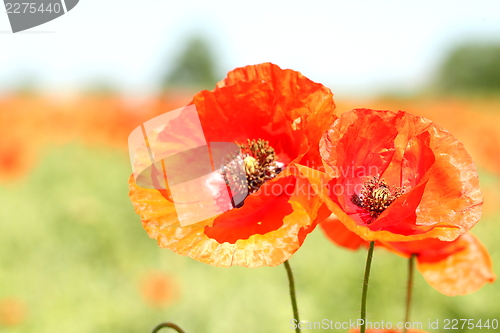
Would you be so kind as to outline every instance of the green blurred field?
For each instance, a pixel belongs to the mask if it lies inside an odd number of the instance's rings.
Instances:
[[[0,245],[0,299],[14,297],[25,305],[23,319],[18,325],[0,326],[0,331],[12,333],[23,332],[45,333],[150,332],[155,325],[166,320],[176,322],[189,333],[292,332],[288,324],[292,315],[284,267],[249,269],[237,267],[216,268],[158,248],[155,241],[148,238],[128,198],[127,180],[130,172],[128,157],[123,151],[72,143],[50,149],[26,177],[0,186],[1,219]],[[290,260],[296,279],[301,320],[319,321],[325,318],[340,322],[358,319],[361,289],[366,251],[352,252],[333,246],[318,229],[307,238],[304,245]],[[458,297],[447,297],[434,290],[417,273],[412,321],[423,322],[425,331],[428,321],[447,318],[500,319],[500,289],[497,283],[485,286],[474,294]],[[402,321],[407,261],[383,250],[375,250],[369,294],[368,320],[397,322]],[[156,270],[172,277],[179,296],[168,306],[154,307],[146,302],[141,292],[141,280]],[[500,232],[500,216],[489,214],[473,229],[490,251],[494,263],[500,263],[500,244],[497,239]],[[481,172],[482,184],[499,184],[499,177],[491,173]]]

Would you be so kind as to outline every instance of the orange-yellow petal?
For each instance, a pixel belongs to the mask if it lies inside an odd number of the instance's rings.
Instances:
[[[486,283],[491,283],[497,278],[493,272],[491,259],[487,250],[477,237],[469,233],[462,236],[455,241],[454,247],[457,251],[437,261],[430,255],[417,257],[417,267],[427,282],[438,291],[448,296],[463,295],[471,293],[476,291]]]
[[[290,258],[302,245],[305,235],[312,231],[319,220],[323,220],[325,216],[320,208],[321,202],[318,198],[313,196],[308,199],[296,189],[304,188],[311,193],[310,184],[304,178],[296,177],[296,185],[292,193],[287,198],[286,204],[292,208],[284,217],[278,228],[263,234],[253,233],[246,238],[220,242],[211,234],[206,232],[206,228],[212,226],[216,217],[194,224],[182,227],[179,223],[173,202],[165,198],[158,190],[142,188],[136,185],[132,175],[129,180],[130,196],[136,212],[142,217],[142,224],[150,237],[157,240],[159,246],[208,264],[221,267],[236,265],[247,267],[276,266]],[[267,222],[260,216],[254,216],[258,222]]]

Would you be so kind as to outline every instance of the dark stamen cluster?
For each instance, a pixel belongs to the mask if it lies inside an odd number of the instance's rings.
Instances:
[[[391,188],[385,181],[384,179],[379,179],[379,177],[373,177],[365,182],[361,191],[360,195],[353,195],[352,202],[358,206],[365,209],[369,212],[371,217],[376,218],[398,198],[404,193],[404,188],[396,187]]]
[[[242,193],[248,191],[248,194],[254,193],[267,181],[277,176],[282,170],[283,164],[277,161],[277,157],[273,148],[269,146],[269,142],[261,139],[255,140],[248,139],[247,144],[241,144],[237,143],[241,150],[240,154],[236,156],[230,157],[233,161],[224,168],[223,174],[227,184],[234,191],[238,191]],[[241,170],[242,166],[245,169],[246,179],[239,178],[239,173],[234,170]]]
[[[265,182],[274,178],[282,171],[282,163],[277,163],[277,157],[273,148],[269,146],[269,142],[261,139],[253,140],[248,139],[246,145],[242,144],[238,144],[241,148],[244,159],[244,164],[248,189],[249,193],[256,192]]]

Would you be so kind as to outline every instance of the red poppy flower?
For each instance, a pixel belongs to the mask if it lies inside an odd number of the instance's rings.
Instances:
[[[461,143],[448,132],[427,119],[403,112],[379,111],[367,109],[356,109],[343,114],[324,135],[320,143],[320,151],[328,174],[321,181],[314,177],[310,177],[328,206],[348,229],[368,241],[378,240],[388,242],[418,240],[429,238],[437,238],[444,241],[452,241],[469,230],[480,218],[483,197],[481,193],[475,165]]]
[[[194,224],[181,226],[172,199],[167,191],[138,187],[133,176],[129,180],[131,200],[149,236],[157,240],[159,246],[215,266],[239,265],[248,267],[273,266],[283,263],[300,247],[306,235],[314,229],[318,218],[324,219],[324,211],[319,209],[322,203],[314,193],[309,182],[298,170],[299,166],[320,163],[319,142],[321,135],[334,121],[334,109],[333,96],[329,89],[306,78],[299,73],[291,70],[283,70],[274,64],[267,63],[235,69],[211,91],[202,91],[194,96],[192,104],[196,106],[206,142],[228,142],[237,144],[243,150],[247,185],[253,184],[241,207],[237,206],[223,213]],[[163,129],[156,136],[160,141],[162,137],[173,135]]]
[[[463,295],[477,291],[486,283],[492,283],[496,278],[492,268],[492,263],[489,253],[479,239],[471,233],[467,233],[450,242],[433,239],[405,242],[377,242],[376,244],[404,257],[409,257],[415,253],[417,262],[417,268],[429,284],[438,291],[448,296]],[[347,229],[334,215],[319,223],[326,236],[336,244],[354,250],[362,246],[368,247],[368,243],[360,237]]]

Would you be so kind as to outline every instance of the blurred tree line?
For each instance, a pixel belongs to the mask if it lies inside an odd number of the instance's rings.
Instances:
[[[200,35],[193,35],[187,39],[183,48],[174,61],[174,65],[170,71],[163,77],[162,86],[163,89],[178,88],[190,90],[198,90],[205,89],[212,90],[217,82],[223,77],[217,74],[215,56],[208,39]]]
[[[500,43],[488,43],[464,42],[451,50],[435,73],[435,80],[430,84],[431,94],[468,96],[483,95],[500,95]],[[163,89],[167,90],[177,88],[196,91],[203,89],[211,90],[223,76],[217,70],[217,63],[209,39],[201,35],[193,35],[187,39],[184,46],[179,53],[172,68],[164,76],[161,83]]]
[[[435,85],[438,93],[456,95],[500,95],[500,44],[496,43],[487,44],[471,43],[465,43],[453,49],[443,63],[438,71]]]

